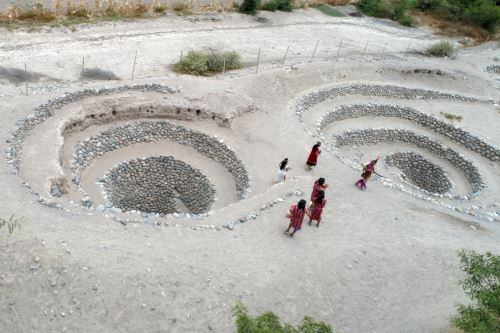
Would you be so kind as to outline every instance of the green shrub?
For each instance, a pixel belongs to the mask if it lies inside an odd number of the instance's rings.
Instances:
[[[277,10],[278,6],[278,2],[274,0],[272,0],[263,4],[260,9],[262,10],[271,11],[273,12]]]
[[[293,11],[293,7],[290,0],[270,0],[260,6],[261,11],[262,10],[273,11],[273,12],[277,10],[290,12]]]
[[[239,8],[239,11],[246,14],[255,15],[257,10],[258,9],[260,5],[260,1],[258,0],[244,0],[241,4]]]
[[[173,66],[174,70],[179,73],[194,75],[200,75],[204,76],[224,71],[224,65],[226,70],[232,70],[241,68],[241,57],[236,51],[227,51],[223,52],[215,50],[198,51],[194,50],[190,50],[180,61]]]
[[[359,3],[359,8],[367,15],[382,18],[388,18],[397,21],[401,24],[407,26],[413,26],[414,22],[412,18],[406,14],[408,10],[414,7],[414,2],[411,0],[393,0],[389,1],[379,0],[361,0]]]
[[[322,12],[324,14],[329,16],[338,17],[344,17],[345,15],[343,14],[335,8],[326,4],[322,3],[320,3],[313,7],[315,8]]]
[[[458,314],[451,318],[451,323],[465,333],[496,333],[500,332],[500,256],[487,252],[484,256],[473,251],[467,251],[461,250],[459,254],[461,265],[461,269],[466,273],[466,277],[459,282],[465,292],[472,300],[473,304],[458,306]]]
[[[441,41],[432,45],[427,49],[426,53],[429,55],[437,57],[452,57],[455,53],[455,46],[451,43],[447,41]]]
[[[477,4],[468,8],[464,12],[464,18],[469,21],[478,26],[480,26],[489,31],[494,32],[500,22],[500,7],[495,5],[495,3],[487,1],[481,1]]]
[[[289,323],[281,324],[278,316],[272,312],[267,312],[259,316],[254,318],[250,316],[247,309],[243,304],[239,303],[233,308],[233,314],[236,318],[236,323],[237,333],[333,333],[333,330],[331,326],[323,322],[317,322],[312,318],[308,316],[305,316],[300,325],[296,328]]]
[[[435,11],[439,9],[440,8],[442,8],[444,0],[417,0],[415,4],[415,8],[425,11]]]

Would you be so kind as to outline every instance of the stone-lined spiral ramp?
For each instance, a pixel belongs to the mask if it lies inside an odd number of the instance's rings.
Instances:
[[[494,107],[493,100],[440,91],[386,84],[359,84],[355,84],[327,87],[307,92],[293,101],[292,107],[303,127],[312,136],[324,142],[325,149],[333,153],[345,164],[359,171],[362,164],[373,158],[378,154],[382,154],[382,162],[377,166],[383,177],[376,176],[373,178],[382,180],[383,184],[422,199],[434,202],[455,210],[461,211],[493,221],[493,213],[488,209],[498,196],[499,192],[497,180],[499,176],[497,167],[500,162],[500,150],[476,135],[427,113],[427,109],[448,111],[448,105],[460,105],[472,109]],[[473,200],[480,197],[481,205]],[[418,105],[418,110],[412,104]]]

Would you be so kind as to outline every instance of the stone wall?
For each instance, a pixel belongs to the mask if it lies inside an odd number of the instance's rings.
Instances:
[[[126,211],[136,210],[148,213],[158,213],[167,214],[176,212],[176,197],[188,208],[190,213],[200,214],[209,210],[214,201],[215,190],[213,185],[200,171],[181,161],[177,160],[170,156],[154,156],[120,163],[117,167],[110,170],[101,180],[108,199],[114,206]]]
[[[485,186],[484,182],[475,165],[471,162],[465,159],[457,152],[425,136],[418,135],[410,131],[399,129],[369,129],[365,130],[354,130],[333,136],[334,141],[334,145],[339,147],[348,145],[361,144],[374,144],[382,142],[403,142],[413,144],[421,148],[425,149],[438,156],[446,160],[458,169],[462,171],[472,188],[472,193],[468,196],[475,197],[482,191]]]
[[[452,185],[447,176],[445,171],[439,166],[429,161],[420,155],[412,152],[397,152],[385,157],[386,164],[399,168],[403,173],[406,180],[419,188],[431,193],[443,194],[451,190]]]
[[[19,170],[20,157],[22,153],[22,146],[26,137],[31,130],[52,116],[56,110],[60,109],[68,105],[79,101],[85,98],[106,95],[111,95],[127,91],[136,91],[155,92],[164,94],[177,92],[176,90],[170,87],[158,84],[143,84],[145,85],[122,86],[113,88],[93,89],[85,89],[80,91],[69,93],[65,95],[49,101],[45,104],[41,105],[34,109],[34,112],[25,118],[18,120],[16,124],[17,128],[10,138],[6,141],[11,144],[6,150],[6,155],[8,163],[13,166],[13,173],[17,173]]]
[[[335,110],[331,111],[322,117],[320,124],[320,130],[322,130],[329,124],[333,122],[349,119],[367,117],[388,117],[405,119],[445,136],[471,150],[478,153],[492,161],[496,162],[500,161],[500,150],[484,142],[480,139],[470,134],[462,129],[446,123],[433,117],[420,112],[412,108],[406,107],[386,105],[375,105],[369,104],[367,105],[358,105],[342,106]]]
[[[499,74],[500,74],[500,65],[490,65],[486,67],[486,71],[490,73]]]
[[[101,156],[110,151],[136,143],[153,142],[160,140],[168,140],[192,147],[201,154],[213,159],[225,167],[232,175],[234,179],[238,196],[240,199],[244,196],[249,185],[249,178],[246,169],[241,161],[234,152],[223,143],[208,135],[177,125],[164,121],[143,121],[138,123],[130,124],[120,127],[114,127],[102,132],[79,143],[75,149],[75,158],[72,171],[76,174],[73,180],[76,184],[80,184],[80,174],[97,156]]]
[[[486,103],[493,103],[493,100],[485,100],[458,94],[444,93],[430,90],[405,87],[390,85],[351,84],[353,85],[338,86],[313,91],[303,96],[296,102],[295,109],[296,113],[301,117],[304,112],[317,104],[336,97],[350,95],[375,96],[386,97],[396,99],[417,99],[432,100],[441,99],[465,102]]]

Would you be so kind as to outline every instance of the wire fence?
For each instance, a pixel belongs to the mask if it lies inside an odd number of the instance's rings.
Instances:
[[[106,49],[104,53],[95,48],[87,52],[80,50],[72,50],[60,56],[58,60],[50,62],[51,57],[41,54],[30,56],[28,51],[23,64],[16,61],[14,67],[24,69],[25,75],[25,83],[22,90],[18,88],[20,94],[28,95],[40,91],[52,90],[70,83],[86,80],[81,75],[85,69],[95,68],[115,74],[119,78],[123,80],[148,79],[164,77],[173,73],[171,66],[182,58],[189,49],[200,49],[200,47],[180,47],[163,52],[146,48],[145,44],[122,50]],[[202,49],[231,50],[239,53],[244,67],[240,71],[228,72],[224,67],[222,78],[226,75],[248,75],[281,68],[288,69],[295,66],[312,63],[341,61],[347,58],[353,61],[370,61],[392,57],[403,59],[410,55],[422,54],[436,40],[420,39],[408,39],[389,43],[377,44],[369,40],[358,42],[342,39],[328,42],[319,40],[295,40],[291,43],[277,46],[267,45],[255,48],[251,45],[231,45],[230,49],[215,43],[215,47],[202,47]],[[30,82],[31,73],[37,73],[43,80],[36,82]]]

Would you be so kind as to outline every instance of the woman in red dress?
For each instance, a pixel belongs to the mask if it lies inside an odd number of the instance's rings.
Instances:
[[[287,218],[290,218],[290,223],[288,227],[285,232],[285,234],[288,234],[292,237],[293,237],[297,230],[300,230],[302,225],[305,213],[306,208],[306,200],[302,199],[297,203],[299,204],[293,205],[291,206],[287,215]],[[289,234],[289,233],[289,232],[291,228],[293,228],[293,232]]]
[[[379,159],[378,155],[377,158],[374,160],[365,165],[363,165],[363,169],[362,167],[363,172],[361,176],[361,179],[356,182],[356,186],[360,189],[362,190],[366,190],[366,185],[368,180],[375,171],[375,166]]]
[[[310,169],[315,166],[316,166],[318,157],[321,152],[320,148],[321,144],[322,143],[318,142],[312,147],[312,149],[309,155],[306,163],[309,169]]]
[[[319,225],[321,221],[322,212],[327,202],[325,198],[325,192],[320,190],[316,197],[315,201],[313,201],[312,205],[309,210],[308,215],[310,219],[308,223],[310,226],[313,220],[317,221],[316,227],[319,227]]]
[[[313,189],[311,195],[310,201],[315,203],[315,199],[318,194],[321,191],[325,191],[327,187],[328,189],[328,184],[325,183],[325,178],[320,177],[315,183],[314,182]]]

